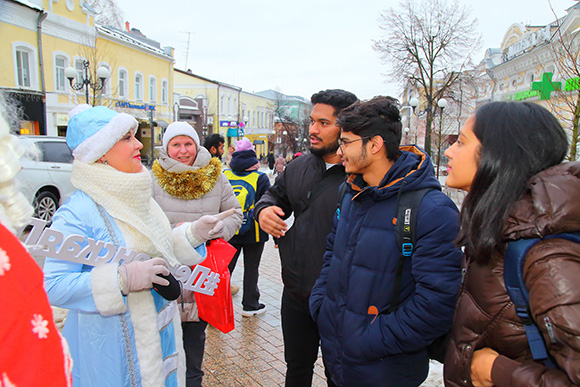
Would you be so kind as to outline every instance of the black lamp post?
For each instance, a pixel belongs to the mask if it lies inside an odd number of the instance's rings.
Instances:
[[[84,74],[82,78],[78,82],[74,82],[77,75],[77,70],[72,67],[67,67],[65,70],[65,77],[69,80],[71,88],[76,91],[82,90],[84,87],[85,91],[86,103],[89,104],[89,88],[95,92],[99,91],[103,89],[106,81],[109,78],[110,74],[109,70],[105,67],[102,66],[97,69],[97,76],[100,80],[97,82],[92,82],[91,78],[89,74],[89,67],[90,65],[88,60],[83,60],[83,70]]]
[[[427,107],[422,111],[415,111],[419,104],[419,99],[415,98],[412,98],[409,103],[413,110],[413,113],[417,116],[421,116],[428,113],[427,119],[427,123],[425,137],[425,150],[430,157],[431,155],[431,127],[434,113],[436,108],[429,103]],[[441,113],[442,115],[443,109],[447,107],[447,101],[443,98],[437,102],[437,106],[441,109]]]

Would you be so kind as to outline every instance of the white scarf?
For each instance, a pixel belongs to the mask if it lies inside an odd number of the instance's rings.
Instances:
[[[126,247],[153,256],[162,256],[171,266],[180,265],[173,252],[170,223],[165,215],[151,194],[152,184],[151,176],[145,168],[139,173],[127,173],[121,172],[110,166],[98,163],[88,164],[75,160],[73,164],[71,182],[75,187],[83,191],[106,210],[115,220],[119,227],[126,228],[129,234],[124,233]]]

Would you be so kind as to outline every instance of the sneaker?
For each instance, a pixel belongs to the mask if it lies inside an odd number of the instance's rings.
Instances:
[[[239,292],[240,288],[240,287],[235,285],[231,285],[231,292],[232,296],[237,294]]]
[[[255,310],[245,310],[245,308],[242,312],[242,316],[245,317],[249,317],[257,315],[260,315],[266,312],[265,311],[266,306],[263,304],[259,304],[259,307]]]

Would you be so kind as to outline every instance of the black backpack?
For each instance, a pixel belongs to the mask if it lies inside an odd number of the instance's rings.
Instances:
[[[404,180],[397,196],[397,207],[396,222],[397,242],[400,247],[401,254],[398,261],[397,268],[393,285],[393,297],[387,313],[395,312],[398,308],[398,304],[401,288],[402,274],[404,266],[406,260],[411,258],[416,242],[416,236],[415,234],[418,211],[422,200],[426,193],[435,188],[426,188],[414,191],[404,191],[406,184]],[[430,358],[443,363],[446,351],[451,335],[451,330],[441,336],[437,337],[432,343],[427,346],[427,350]],[[339,219],[343,200],[346,193],[347,183],[345,183],[340,187],[339,194],[339,198],[336,212]]]
[[[536,323],[533,319],[529,307],[529,294],[525,286],[524,281],[523,269],[528,251],[538,242],[543,239],[537,238],[530,239],[522,239],[515,241],[509,242],[504,257],[504,279],[507,291],[515,307],[518,316],[524,324],[530,349],[534,360],[541,361],[548,367],[553,368],[559,368],[555,360],[550,356],[545,343]],[[580,232],[576,233],[565,233],[546,236],[544,239],[560,238],[580,243]],[[550,337],[554,337],[551,328],[549,321],[545,323]]]

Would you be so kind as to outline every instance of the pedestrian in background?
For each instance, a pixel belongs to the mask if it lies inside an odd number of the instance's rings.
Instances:
[[[225,140],[223,136],[218,133],[215,133],[208,136],[204,141],[203,146],[210,152],[211,156],[221,160],[224,153],[224,148]]]
[[[47,386],[64,387],[72,385],[72,360],[65,342],[59,333],[43,284],[42,270],[30,255],[25,247],[13,233],[16,229],[26,226],[35,211],[22,193],[18,192],[15,183],[16,176],[21,168],[19,158],[27,151],[21,147],[16,136],[10,134],[9,125],[4,116],[10,117],[17,110],[13,102],[0,93],[0,289],[0,308],[2,315],[0,322],[0,386]]]
[[[275,158],[272,151],[271,150],[268,154],[267,159],[267,163],[269,168],[272,174],[274,171]]]
[[[229,241],[237,250],[229,265],[230,272],[233,274],[239,255],[243,252],[244,264],[243,290],[242,305],[242,316],[248,317],[265,313],[265,305],[259,302],[260,296],[258,285],[259,267],[265,243],[268,239],[268,234],[261,230],[254,216],[255,205],[270,186],[269,177],[264,173],[259,171],[260,164],[258,160],[253,146],[249,140],[243,139],[236,143],[236,152],[233,153],[230,165],[231,170],[224,171],[236,193],[244,215],[244,223],[238,232]]]
[[[54,215],[51,229],[61,232],[65,239],[72,234],[136,251],[157,258],[120,264],[113,262],[94,267],[48,257],[44,263],[45,285],[51,304],[69,310],[62,332],[70,348],[73,360],[73,385],[127,386],[131,385],[182,386],[185,382],[185,360],[181,338],[181,328],[177,303],[165,299],[151,288],[155,285],[169,285],[169,281],[157,275],[169,275],[168,266],[195,265],[205,258],[205,245],[188,236],[202,233],[193,224],[184,224],[173,231],[167,218],[151,196],[151,176],[141,163],[140,151],[142,144],[133,136],[139,124],[132,116],[114,111],[102,106],[79,105],[71,111],[67,132],[66,141],[74,156],[71,182],[78,189]]]
[[[276,171],[277,174],[279,174],[283,172],[286,164],[284,158],[282,154],[279,154],[279,155],[275,162],[274,167]]]
[[[461,280],[461,251],[453,245],[459,229],[459,219],[457,207],[441,190],[428,154],[416,147],[400,148],[402,125],[397,101],[389,97],[376,97],[368,101],[355,103],[341,112],[337,120],[341,130],[339,153],[348,176],[341,207],[328,238],[323,267],[310,296],[310,311],[319,328],[325,370],[331,386],[419,386],[427,377],[429,369],[428,345],[450,330],[455,303]],[[409,209],[416,220],[412,225],[399,216],[399,206],[408,196],[426,189],[419,204]],[[397,236],[405,223],[417,237],[409,257],[402,256],[402,243]]]
[[[492,102],[481,107],[465,123],[455,144],[444,152],[449,159],[447,185],[467,191],[461,213],[461,229],[457,243],[465,248],[466,272],[455,315],[452,337],[444,364],[444,377],[446,386],[563,386],[580,385],[580,294],[578,283],[580,276],[580,244],[561,238],[545,238],[554,234],[580,231],[580,162],[562,163],[567,153],[567,136],[557,119],[546,109],[534,103],[510,102]],[[549,368],[540,361],[533,361],[523,321],[517,316],[513,301],[507,293],[504,278],[505,243],[523,238],[543,238],[526,253],[523,277],[529,296],[529,310],[532,321],[540,331],[548,353],[555,362],[556,368]]]
[[[221,171],[222,165],[218,157],[213,157],[207,149],[199,145],[199,138],[192,126],[185,122],[174,122],[167,127],[162,140],[163,146],[159,154],[159,159],[154,162],[152,170],[153,176],[153,196],[173,225],[183,222],[205,223],[213,220],[217,214],[230,209],[237,209],[236,213],[219,222],[221,230],[202,240],[221,238],[228,240],[234,235],[241,225],[242,217],[240,206],[228,181]],[[187,364],[187,387],[201,386],[203,375],[202,367],[207,323],[199,318],[193,292],[184,289],[180,306],[184,342]]]
[[[340,157],[336,154],[340,130],[334,123],[339,112],[357,100],[355,94],[342,90],[325,90],[313,95],[311,99],[313,107],[310,117],[310,129],[311,153],[297,158],[276,178],[276,182],[262,197],[256,206],[255,212],[261,228],[275,238],[280,238],[278,243],[282,266],[282,278],[284,285],[281,307],[282,328],[284,343],[284,355],[287,367],[286,374],[286,386],[311,386],[312,382],[314,365],[318,357],[319,339],[318,329],[310,314],[308,300],[313,286],[320,273],[327,236],[331,229],[333,215],[336,209],[338,188],[345,178],[344,168],[341,164]],[[289,230],[285,221],[294,212],[294,225]]]

